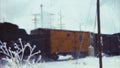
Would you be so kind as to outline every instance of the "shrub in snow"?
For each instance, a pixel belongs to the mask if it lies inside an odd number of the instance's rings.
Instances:
[[[40,51],[34,52],[34,51],[36,47],[35,45],[33,46],[32,46],[28,43],[27,43],[23,45],[22,41],[20,38],[19,41],[20,44],[15,43],[14,45],[14,49],[16,50],[12,50],[11,47],[7,47],[7,44],[6,43],[2,43],[0,40],[0,53],[4,54],[5,56],[6,54],[6,57],[2,59],[8,62],[6,66],[10,67],[11,68],[22,68],[19,66],[23,65],[23,63],[31,66],[31,64],[34,65],[32,64],[38,63],[41,59]],[[29,50],[29,55],[26,55],[24,54],[26,49]],[[33,60],[32,57],[34,57],[36,55],[40,56],[36,59],[34,58]],[[27,57],[25,60],[24,57]]]

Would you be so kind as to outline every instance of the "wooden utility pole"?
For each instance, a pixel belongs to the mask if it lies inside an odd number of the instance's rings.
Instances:
[[[98,68],[102,68],[102,51],[101,38],[101,34],[100,21],[100,0],[97,0],[97,16],[98,28],[98,48],[99,52],[98,50],[99,58],[99,65],[100,67]]]

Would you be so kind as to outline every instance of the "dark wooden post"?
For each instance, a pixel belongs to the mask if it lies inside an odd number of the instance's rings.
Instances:
[[[99,50],[98,48],[99,52],[98,50],[99,58],[99,64],[100,68],[102,68],[102,51],[101,38],[101,34],[100,21],[100,0],[97,0],[97,15],[98,27],[98,46]]]

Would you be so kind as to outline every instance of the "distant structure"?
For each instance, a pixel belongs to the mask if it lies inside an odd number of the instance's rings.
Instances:
[[[62,14],[60,9],[60,29],[62,29]]]
[[[37,28],[37,24],[38,22],[37,17],[41,15],[39,14],[33,14],[34,20],[33,18],[34,24],[34,28],[36,29]]]
[[[50,23],[49,21],[50,25],[51,30],[52,28],[52,17],[54,14],[53,13],[49,13],[50,17]]]
[[[35,30],[38,24],[38,20],[41,20],[39,21],[40,23],[41,28],[44,28],[46,24],[46,20],[47,20],[47,25],[49,25],[49,28],[52,28],[52,16],[55,15],[54,13],[49,13],[48,11],[47,13],[44,13],[44,11],[43,11],[43,5],[42,4],[40,5],[40,13],[35,13],[35,14],[33,14],[34,19],[33,20],[34,21],[34,27],[35,27]],[[46,14],[47,14],[47,18],[46,18]],[[62,28],[62,24],[61,24],[61,28]],[[62,19],[60,18],[60,19]],[[61,14],[60,14],[61,15]],[[60,16],[61,17],[61,16]],[[45,19],[44,18],[45,18]],[[61,22],[61,21],[60,21]]]
[[[5,21],[5,17],[2,17],[1,15],[0,19],[0,23]]]
[[[40,8],[41,6],[41,27],[43,27],[43,5],[41,3]]]

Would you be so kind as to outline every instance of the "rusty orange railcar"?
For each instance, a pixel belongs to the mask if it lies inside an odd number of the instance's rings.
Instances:
[[[89,47],[91,43],[90,42],[90,34],[92,33],[88,32],[76,31],[63,30],[51,29],[36,29],[38,30],[34,30],[30,33],[33,35],[42,35],[43,33],[44,38],[48,39],[47,40],[40,43],[40,44],[47,43],[49,44],[45,45],[40,45],[43,46],[44,46],[45,49],[43,49],[43,52],[45,52],[48,54],[69,54],[67,53],[72,54],[76,52],[82,52],[87,53],[88,51],[88,47]],[[48,52],[46,52],[46,49],[47,49]],[[44,35],[45,34],[47,35]]]
[[[72,52],[87,52],[88,50],[88,48],[90,44],[90,38],[89,40],[90,36],[90,33],[88,32],[81,32],[73,31],[59,30],[52,30],[50,31],[50,35],[51,49],[51,53],[57,53]]]

